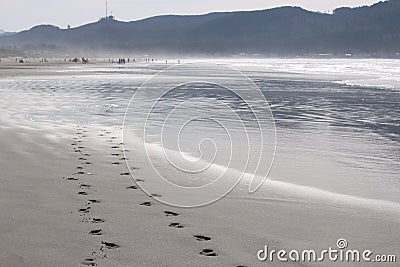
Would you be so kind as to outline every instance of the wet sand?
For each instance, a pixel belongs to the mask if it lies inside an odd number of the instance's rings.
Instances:
[[[360,266],[360,263],[329,262],[305,263],[259,262],[256,253],[266,245],[273,249],[311,249],[320,250],[331,247],[335,248],[338,238],[346,238],[351,249],[368,249],[381,254],[396,254],[399,250],[400,238],[398,231],[400,224],[400,210],[397,204],[310,193],[306,188],[267,182],[263,188],[255,194],[249,195],[245,184],[241,184],[230,195],[211,205],[193,209],[185,209],[166,206],[155,199],[163,196],[148,197],[133,180],[125,163],[120,126],[110,127],[99,125],[79,125],[55,126],[43,124],[37,125],[31,122],[14,122],[2,116],[0,120],[0,170],[0,266],[239,266]],[[131,170],[138,183],[146,183],[146,178],[149,173],[145,158],[141,155],[137,155]],[[396,264],[382,264],[378,266],[395,266]],[[372,263],[367,264],[361,266],[376,266]],[[9,70],[12,75],[19,71]]]

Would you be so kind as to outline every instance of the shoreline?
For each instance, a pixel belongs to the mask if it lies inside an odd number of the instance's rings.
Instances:
[[[250,59],[257,64],[243,65],[246,60],[245,58],[216,58],[212,60],[206,58],[202,59],[185,58],[168,60],[167,66],[164,60],[159,60],[152,62],[147,62],[143,59],[139,59],[135,62],[131,62],[126,64],[118,64],[118,59],[114,58],[89,58],[89,62],[85,64],[68,62],[64,62],[65,58],[50,57],[47,62],[40,62],[41,58],[31,58],[29,62],[21,63],[15,62],[16,58],[23,58],[21,57],[10,57],[8,58],[2,58],[0,64],[0,78],[26,77],[61,76],[72,75],[81,76],[93,74],[93,68],[119,66],[120,68],[143,67],[149,64],[153,66],[170,67],[181,62],[180,64],[199,62],[220,64],[229,63],[230,67],[237,69],[247,75],[257,77],[259,71],[264,76],[273,79],[289,78],[295,81],[299,81],[310,80],[335,83],[358,87],[393,89],[399,89],[397,85],[399,81],[398,79],[391,81],[389,73],[385,76],[381,73],[372,76],[364,73],[349,73],[344,70],[335,72],[333,71],[329,74],[317,69],[313,72],[305,69],[300,69],[284,70],[281,66],[276,69],[268,65],[278,61],[285,61],[288,65],[293,60],[304,60],[304,65],[309,61],[315,60],[318,62],[325,63],[327,59],[319,58],[272,58]],[[390,59],[368,58],[359,60],[367,61],[376,60],[399,61],[396,58]],[[345,58],[332,58],[328,62],[340,61],[349,62],[353,59]],[[65,70],[73,69],[80,66],[80,70],[72,73],[65,72]],[[260,68],[259,62],[263,62],[268,66]],[[318,78],[314,77],[318,73]],[[109,60],[115,60],[111,63]],[[253,68],[256,67],[256,72]]]
[[[84,64],[48,62],[44,63],[33,63],[23,64],[13,63],[0,65],[0,78],[9,79],[28,79],[47,78],[56,79],[59,77],[89,77],[94,74],[99,76],[108,77],[115,77],[115,74],[101,73],[92,72],[98,68],[107,67],[107,68],[119,66],[119,65],[110,63],[96,63]],[[333,200],[342,198],[343,197],[360,202],[366,202],[371,201],[376,202],[377,206],[380,203],[384,205],[400,204],[399,202],[378,198],[369,198],[364,196],[360,196],[331,191],[319,187],[315,187],[283,181],[268,178],[266,182],[272,181],[274,183],[282,186],[288,188],[292,187],[293,188],[297,187],[310,192],[312,191],[326,198],[329,198]],[[136,66],[143,67],[142,63],[137,63],[129,65],[120,65],[122,66]],[[271,75],[275,75],[277,73],[271,73]],[[61,59],[56,59],[56,61],[60,61]],[[86,67],[88,71],[84,71]],[[288,74],[294,74],[296,73],[286,73]]]
[[[59,77],[89,77],[94,74],[106,77],[110,74],[104,73],[99,74],[92,71],[104,66],[107,67],[115,67],[119,65],[108,63],[110,64],[98,63],[83,64],[81,63],[76,64],[74,63],[48,63],[29,63],[28,65],[15,63],[3,65],[0,64],[0,70],[7,70],[8,72],[0,72],[0,77],[7,79],[26,79],[47,78],[56,79]],[[276,180],[272,178],[268,178],[264,183],[272,182],[276,186],[284,189],[288,191],[296,191],[298,188],[302,192],[306,191],[310,194],[318,195],[324,198],[333,201],[339,200],[345,197],[349,201],[355,201],[359,203],[364,203],[370,201],[374,202],[378,206],[382,205],[387,206],[400,205],[399,202],[378,198],[371,198],[332,191],[327,190],[323,188],[293,183],[284,181]],[[246,183],[244,178],[241,183]],[[134,64],[125,66],[135,66]],[[71,72],[70,69],[77,70]],[[138,65],[142,63],[134,63]],[[86,67],[88,71],[84,71]]]

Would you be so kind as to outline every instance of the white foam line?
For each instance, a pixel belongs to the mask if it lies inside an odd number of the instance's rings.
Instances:
[[[268,188],[292,197],[298,197],[313,201],[319,201],[321,200],[336,204],[357,207],[361,207],[378,211],[382,211],[383,210],[398,213],[400,212],[400,203],[393,202],[385,200],[371,199],[355,196],[338,193],[308,186],[299,185],[291,183],[273,180],[270,178],[264,183],[263,188]],[[213,163],[207,171],[210,171],[214,173],[220,174],[228,170],[226,167]],[[156,144],[145,144],[149,148],[148,152],[153,153],[162,154],[162,149],[160,145]],[[252,180],[254,175],[250,173],[245,173],[242,179],[241,185],[246,184],[248,189],[248,185]],[[240,171],[234,170],[232,171],[237,172],[240,176]],[[262,180],[262,177],[258,177],[258,180]],[[259,192],[263,192],[261,188]]]

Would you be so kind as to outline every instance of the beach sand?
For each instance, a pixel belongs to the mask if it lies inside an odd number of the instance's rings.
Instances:
[[[15,122],[3,116],[0,120],[0,212],[0,266],[216,266],[396,266],[396,263],[368,263],[320,262],[282,263],[277,260],[262,262],[257,259],[257,252],[266,245],[270,248],[291,250],[336,248],[336,241],[340,238],[346,238],[351,249],[369,249],[378,254],[398,254],[400,241],[400,210],[397,204],[365,200],[318,192],[301,187],[269,182],[257,193],[249,195],[245,183],[240,184],[232,193],[214,204],[199,208],[186,209],[167,206],[146,195],[133,180],[125,163],[120,126],[110,127],[95,125],[56,126],[43,124],[39,127],[31,122]],[[146,183],[146,177],[149,173],[145,158],[137,154],[132,171],[139,183]],[[25,71],[7,69],[8,74],[3,76],[26,75]],[[42,69],[34,68],[35,73],[48,73]]]

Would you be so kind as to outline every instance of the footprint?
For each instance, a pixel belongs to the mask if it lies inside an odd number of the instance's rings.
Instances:
[[[212,249],[204,249],[198,254],[210,257],[214,257],[217,256],[217,253]]]
[[[68,177],[67,180],[73,181],[77,181],[79,179],[72,177]]]
[[[120,154],[116,153],[114,153],[110,155],[114,156],[120,156]]]
[[[139,188],[136,186],[129,186],[125,188],[130,189],[136,190]]]
[[[120,158],[120,160],[127,160],[125,159],[127,158],[124,157]]]
[[[180,214],[170,211],[164,211],[164,214],[167,216],[177,216]]]
[[[81,157],[79,157],[78,160],[82,160],[86,161],[88,159]]]
[[[122,173],[119,175],[130,175],[130,173],[128,172],[124,172],[126,173]]]
[[[84,168],[80,166],[77,166],[76,169],[81,170]]]
[[[77,193],[79,194],[77,195],[88,195],[88,193],[87,192],[82,191]]]
[[[120,247],[120,246],[114,243],[102,241],[102,244],[108,249],[115,249]]]
[[[135,182],[144,182],[144,180],[142,179],[135,179]]]
[[[87,213],[91,211],[89,210],[92,208],[89,207],[85,207],[87,208],[83,208],[79,209],[79,212],[83,213]]]
[[[97,204],[101,202],[101,201],[93,199],[89,200],[88,201],[93,204]]]
[[[151,202],[144,202],[139,205],[146,206],[151,206],[152,205]]]
[[[80,174],[81,175],[85,174],[85,172],[80,171],[75,174]]]
[[[96,230],[93,230],[88,233],[91,235],[102,235],[102,230],[100,229]]]
[[[140,168],[135,167],[131,167],[130,170],[138,170]]]
[[[90,188],[91,186],[92,185],[83,184],[78,185],[82,188]]]
[[[85,164],[89,165],[93,163],[89,162],[84,162],[84,164]]]
[[[96,266],[98,265],[94,262],[95,260],[96,259],[88,258],[86,259],[82,262],[82,265],[89,266]]]
[[[91,221],[93,223],[104,223],[105,221],[106,220],[96,218],[92,218]]]
[[[114,162],[111,164],[115,165],[119,165],[121,163],[119,162]]]
[[[170,223],[169,226],[170,227],[182,229],[180,228],[184,228],[184,226],[179,223]]]
[[[154,197],[158,198],[163,197],[159,194],[158,194],[154,193],[156,194],[151,194],[150,197]]]
[[[211,239],[211,238],[206,236],[200,235],[194,235],[194,238],[198,241],[210,241]]]
[[[115,149],[121,148],[118,146],[113,146],[110,148]]]

